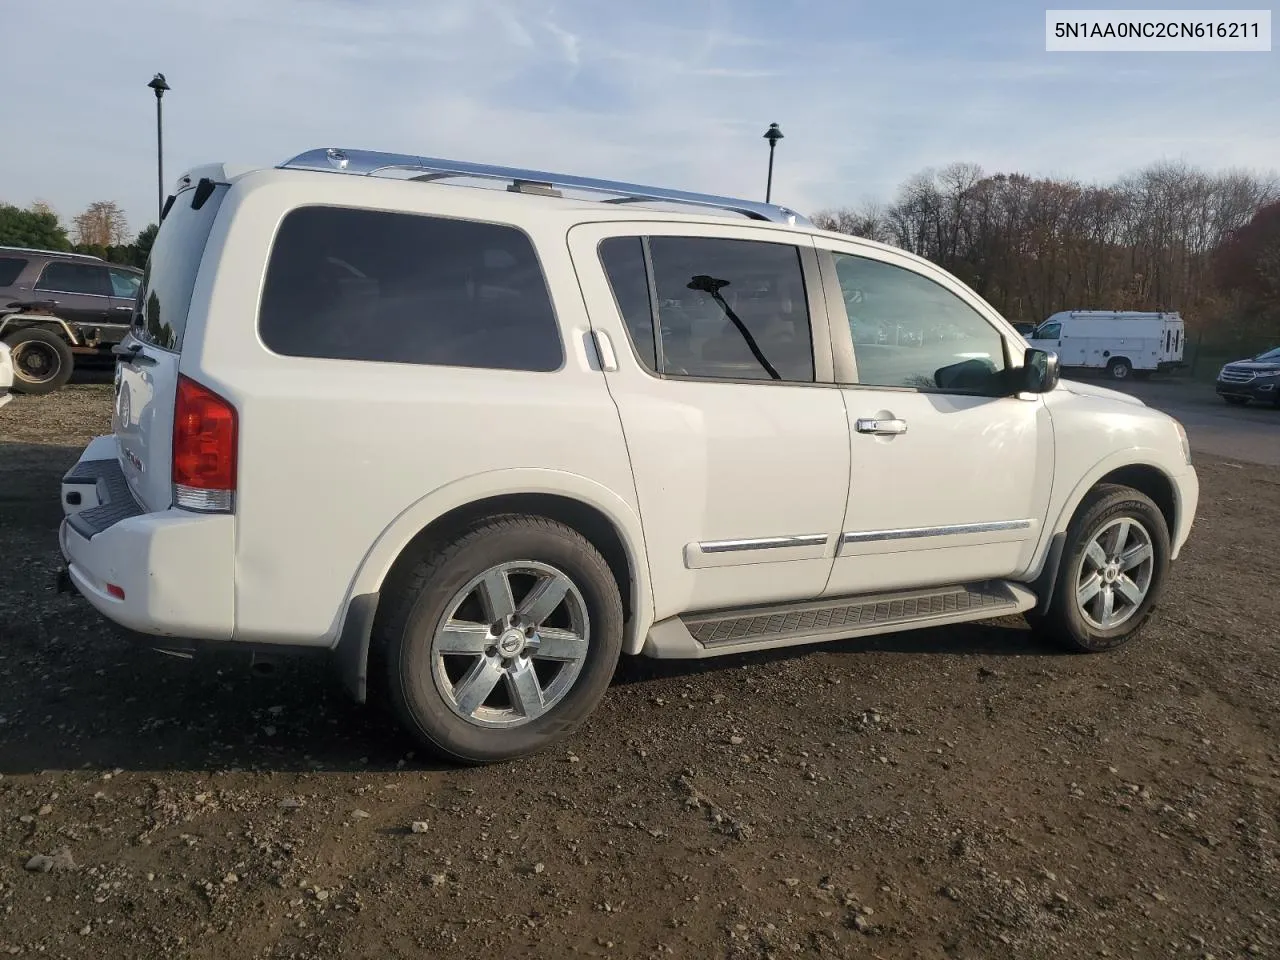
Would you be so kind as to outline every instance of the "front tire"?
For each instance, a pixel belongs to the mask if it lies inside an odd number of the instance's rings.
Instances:
[[[66,384],[70,378],[74,367],[74,357],[68,344],[59,336],[43,328],[31,327],[20,330],[5,337],[5,342],[10,346],[13,369],[13,392],[31,395],[41,395],[53,392]]]
[[[1157,505],[1146,495],[1128,487],[1106,484],[1097,486],[1085,498],[1068,528],[1061,564],[1048,611],[1041,617],[1032,617],[1032,624],[1072,652],[1101,652],[1115,649],[1137,636],[1152,617],[1168,576],[1170,545],[1167,524]]]
[[[609,685],[622,646],[623,612],[619,588],[606,561],[589,541],[569,526],[538,516],[505,516],[482,520],[426,556],[399,584],[391,585],[387,615],[379,618],[377,641],[383,645],[391,703],[400,722],[430,751],[454,761],[475,764],[503,761],[541,751],[567,736],[594,710]]]

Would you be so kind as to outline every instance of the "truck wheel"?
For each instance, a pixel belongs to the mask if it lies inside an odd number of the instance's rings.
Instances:
[[[453,761],[476,764],[506,760],[539,751],[566,737],[592,712],[607,689],[620,654],[623,632],[623,609],[618,586],[605,560],[590,542],[566,525],[540,517],[511,515],[480,520],[453,541],[439,546],[389,589],[387,616],[379,615],[376,635],[386,667],[391,703],[400,722],[428,749]]]
[[[1153,615],[1168,573],[1170,545],[1166,522],[1158,507],[1145,494],[1128,487],[1106,484],[1097,486],[1085,498],[1067,530],[1061,564],[1049,608],[1043,616],[1030,618],[1033,625],[1073,652],[1101,652],[1117,648],[1137,635]]]
[[[1128,378],[1132,371],[1132,367],[1130,363],[1127,359],[1117,357],[1110,360],[1107,366],[1107,373],[1110,378],[1117,380],[1124,380]]]
[[[6,336],[5,341],[11,349],[11,358],[14,370],[14,381],[12,385],[13,392],[35,395],[47,394],[58,389],[68,381],[73,370],[74,358],[69,346],[62,338],[47,330],[39,328],[26,328]]]

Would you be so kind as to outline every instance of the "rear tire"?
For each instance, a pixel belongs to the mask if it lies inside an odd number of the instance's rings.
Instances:
[[[12,351],[13,379],[13,392],[31,395],[42,395],[55,391],[67,383],[71,376],[74,366],[74,357],[69,346],[62,338],[47,330],[35,327],[22,329],[3,338]]]
[[[388,590],[386,615],[379,615],[375,639],[382,647],[392,707],[403,726],[430,751],[458,763],[481,764],[508,760],[543,750],[568,736],[594,710],[610,683],[623,643],[623,611],[619,588],[606,561],[588,540],[567,525],[536,516],[509,515],[477,521],[453,540],[437,547]]]
[[[1118,380],[1124,380],[1128,379],[1132,371],[1132,365],[1127,359],[1118,357],[1110,360],[1106,368],[1107,374],[1111,379]]]
[[[1137,636],[1153,616],[1166,581],[1169,565],[1170,543],[1166,520],[1150,498],[1135,489],[1103,483],[1088,494],[1068,527],[1061,563],[1047,613],[1027,618],[1031,624],[1070,651],[1095,653],[1115,649]]]

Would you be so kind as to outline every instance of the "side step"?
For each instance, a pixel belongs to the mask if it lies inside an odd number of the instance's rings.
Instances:
[[[982,582],[870,595],[686,614],[654,623],[640,653],[654,658],[698,658],[920,628],[1011,615],[1029,610],[1037,604],[1037,596],[1026,585],[1005,581]]]

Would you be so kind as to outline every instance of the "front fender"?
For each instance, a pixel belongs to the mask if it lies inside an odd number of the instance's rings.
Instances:
[[[1167,452],[1156,447],[1136,447],[1114,452],[1097,461],[1070,486],[1064,485],[1061,498],[1056,488],[1052,496],[1048,517],[1036,549],[1035,562],[1022,579],[1032,580],[1043,575],[1046,561],[1051,561],[1055,553],[1052,548],[1056,539],[1060,543],[1076,511],[1089,491],[1110,473],[1125,467],[1147,467],[1158,471],[1170,482],[1174,500],[1174,522],[1170,529],[1171,559],[1176,559],[1189,528],[1187,510],[1194,511],[1198,485],[1187,478],[1194,478],[1194,471],[1183,461],[1171,462]]]

